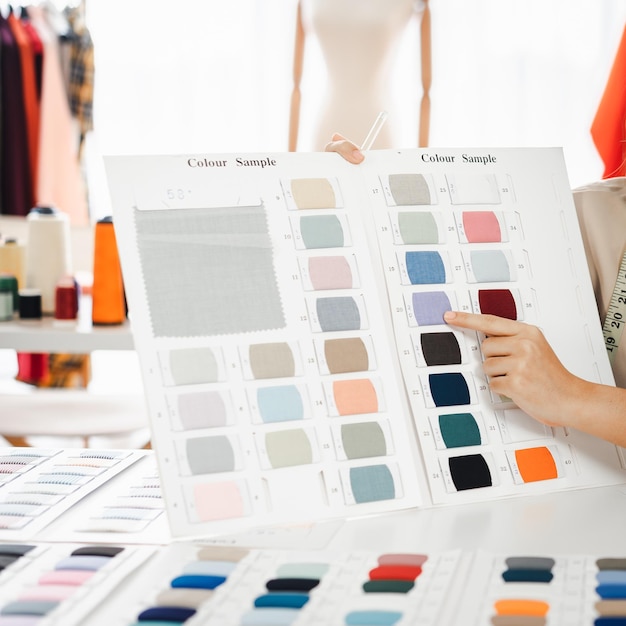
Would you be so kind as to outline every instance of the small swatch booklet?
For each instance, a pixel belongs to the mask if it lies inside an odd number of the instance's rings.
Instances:
[[[626,461],[623,449],[571,429],[547,427],[524,413],[510,399],[493,393],[483,372],[480,334],[445,325],[442,314],[448,310],[496,314],[540,327],[563,364],[580,377],[606,384],[614,384],[561,149],[549,148],[369,150],[362,165],[351,165],[334,153],[219,154],[110,156],[105,161],[132,328],[140,361],[164,500],[173,537],[202,537],[259,526],[358,516],[409,508],[449,505],[621,483],[626,480]]]

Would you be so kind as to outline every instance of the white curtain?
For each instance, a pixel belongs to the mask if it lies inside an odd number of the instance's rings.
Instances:
[[[287,150],[296,8],[296,0],[88,0],[87,19],[96,50],[95,129],[89,142],[88,158],[91,205],[95,218],[110,212],[100,158],[102,154],[242,151],[251,152]],[[431,0],[433,73],[430,146],[563,146],[572,187],[600,178],[603,170],[588,131],[603,91],[626,20],[626,2],[619,0]],[[394,72],[393,89],[400,113],[405,147],[416,146],[420,87],[418,23],[413,23],[404,34]],[[324,88],[325,70],[314,36],[306,39],[299,150],[310,149],[312,128]]]

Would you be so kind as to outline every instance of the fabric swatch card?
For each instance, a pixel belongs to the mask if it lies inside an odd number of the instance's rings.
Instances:
[[[5,600],[3,622],[17,626],[50,623],[84,623],[87,613],[89,626],[216,624],[223,626],[313,625],[336,626],[404,626],[512,626],[616,626],[623,623],[626,615],[626,561],[622,556],[523,552],[494,553],[481,550],[403,550],[379,552],[356,550],[253,548],[196,541],[177,541],[165,546],[149,547],[78,545],[61,543],[48,548],[36,545],[0,545],[9,564],[0,574]]]
[[[44,528],[61,517],[66,512],[92,493],[129,468],[144,456],[145,452],[134,450],[16,448],[6,447],[0,453],[0,540],[29,540],[40,536]]]
[[[225,626],[249,626],[303,624],[323,624],[328,626],[415,624],[426,626],[449,625],[465,585],[454,585],[465,569],[468,557],[459,551],[419,553],[381,553],[354,551],[256,549],[182,541],[178,541],[161,548],[140,575],[132,577],[116,597],[100,610],[91,623],[95,626],[139,624],[219,624]]]
[[[492,314],[540,326],[564,365],[583,378],[613,385],[575,212],[560,149],[436,150],[418,151],[371,152],[367,157],[367,187],[384,270],[399,357],[421,449],[429,474],[431,496],[435,502],[446,503],[583,486],[624,480],[624,464],[615,446],[563,428],[549,428],[526,415],[507,398],[491,394],[483,369],[479,335],[445,325],[442,315],[448,309]]]
[[[491,313],[540,325],[567,367],[593,381],[612,382],[561,151],[552,149],[419,151],[371,151],[362,165],[354,167],[333,153],[240,154],[107,157],[106,165],[133,332],[140,360],[167,512],[174,536],[210,535],[261,525],[370,514],[410,507],[488,499],[625,481],[624,463],[614,447],[570,431],[542,427],[505,398],[492,396],[481,370],[480,337],[444,325],[443,312],[452,309]]]
[[[173,535],[204,535],[258,525],[299,522],[380,512],[421,505],[423,488],[414,469],[416,446],[391,332],[378,274],[361,216],[362,196],[350,179],[341,180],[335,159],[312,157],[302,160],[282,155],[261,160],[235,157],[171,157],[111,159],[108,164],[129,300],[143,371],[165,502]]]
[[[128,579],[140,570],[157,550],[154,546],[136,546],[107,544],[80,544],[61,542],[55,543],[0,543],[0,556],[2,563],[0,574],[0,620],[4,625],[25,626],[39,624],[94,624],[102,602],[128,584]]]

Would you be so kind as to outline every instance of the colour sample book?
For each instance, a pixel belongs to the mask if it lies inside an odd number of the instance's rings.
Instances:
[[[233,157],[185,159],[179,172],[177,156],[148,163],[139,159],[109,161],[117,230],[131,314],[137,337],[163,491],[173,535],[233,531],[241,527],[381,512],[421,504],[423,490],[415,470],[416,447],[384,298],[380,278],[359,211],[364,206],[359,188],[339,181],[335,159],[313,159],[308,164],[287,158],[281,166],[237,165]]]
[[[491,392],[482,369],[481,336],[445,325],[442,316],[446,310],[487,313],[539,326],[564,365],[582,378],[613,385],[577,220],[560,150],[441,150],[389,152],[375,151],[368,155],[367,188],[371,202],[404,381],[429,475],[432,497],[437,502],[457,502],[478,492],[510,495],[587,485],[619,478],[624,468],[623,450],[572,430],[547,427],[526,415],[507,398]]]
[[[441,315],[449,308],[492,313],[540,325],[568,368],[594,381],[612,382],[561,151],[552,149],[372,151],[358,168],[331,153],[243,154],[110,157],[106,159],[115,225],[136,345],[139,353],[165,502],[174,536],[234,532],[248,526],[367,514],[438,503],[450,504],[624,481],[624,461],[616,447],[563,429],[543,428],[504,398],[492,396],[481,368],[480,337],[445,326]]]

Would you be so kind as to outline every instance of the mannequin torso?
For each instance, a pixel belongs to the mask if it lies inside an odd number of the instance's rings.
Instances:
[[[328,76],[328,89],[318,116],[314,136],[314,150],[322,149],[334,132],[338,132],[358,142],[363,140],[380,110],[391,110],[390,95],[390,68],[399,39],[413,16],[422,9],[422,5],[414,0],[303,0],[303,18],[304,30],[314,33],[318,39],[325,62]],[[392,147],[394,143],[393,124],[387,123],[382,129],[373,147],[378,148]]]

